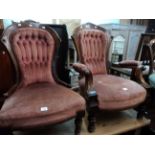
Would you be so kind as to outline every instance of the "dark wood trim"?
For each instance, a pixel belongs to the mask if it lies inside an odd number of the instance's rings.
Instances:
[[[75,120],[75,135],[79,135],[81,131],[82,121],[82,120],[85,115],[85,111],[81,111],[79,112],[78,112],[76,117]]]

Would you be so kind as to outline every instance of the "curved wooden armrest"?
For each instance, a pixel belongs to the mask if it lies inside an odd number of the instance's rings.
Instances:
[[[84,92],[87,94],[88,91],[93,90],[92,85],[93,87],[93,77],[92,73],[86,65],[79,63],[74,63],[72,66],[75,70],[76,71],[80,73],[80,75],[84,76],[85,78],[85,85]]]
[[[133,70],[133,74],[134,78],[136,81],[137,82],[143,86],[143,87],[147,89],[151,87],[150,86],[146,81],[143,76],[143,72],[142,72],[145,68],[144,64],[143,66],[142,63],[142,62],[134,60],[126,60],[112,64],[113,67],[126,68],[131,68]]]
[[[137,82],[143,86],[143,87],[147,89],[152,87],[146,82],[146,81],[143,76],[142,69],[142,67],[138,66],[140,67],[138,67],[133,70],[133,74],[136,80],[136,82]]]
[[[125,61],[117,62],[112,64],[113,67],[125,68],[129,68],[133,69],[138,67],[142,65],[142,62],[141,61],[131,60],[123,60]]]

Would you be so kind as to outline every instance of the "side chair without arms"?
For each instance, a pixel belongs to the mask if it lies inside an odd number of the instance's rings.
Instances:
[[[81,92],[87,101],[88,121],[88,131],[91,132],[95,131],[96,113],[98,110],[103,111],[114,111],[118,110],[119,111],[136,107],[137,106],[145,101],[146,94],[146,90],[142,86],[137,83],[133,81],[116,76],[108,74],[108,53],[111,41],[110,37],[106,30],[100,27],[90,23],[87,23],[75,29],[73,36],[72,36],[81,64],[79,63],[73,65],[74,69],[88,76],[85,81],[83,78],[80,80],[80,84]],[[88,88],[83,85],[86,81],[89,87]]]
[[[38,23],[22,22],[20,23],[14,23],[5,30],[1,39],[3,43],[6,47],[9,53],[14,65],[16,72],[16,83],[5,95],[6,99],[0,111],[0,128],[1,134],[10,134],[16,130],[23,130],[31,128],[37,128],[63,122],[71,118],[75,118],[75,134],[79,134],[81,128],[82,118],[85,112],[85,102],[84,98],[77,93],[66,87],[66,85],[58,78],[55,65],[55,58],[57,55],[56,51],[59,46],[60,40],[58,36],[55,31],[47,26],[42,26]]]

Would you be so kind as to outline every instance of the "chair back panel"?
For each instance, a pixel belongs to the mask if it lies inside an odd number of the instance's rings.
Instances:
[[[78,30],[75,30],[75,32],[73,36],[73,39],[76,45],[77,50],[79,54],[81,62],[87,65],[90,70],[91,70],[93,74],[106,74],[107,72],[107,52],[109,45],[109,37],[106,31],[101,30],[96,28],[91,28],[85,27],[87,28],[78,28]]]
[[[24,86],[30,84],[38,82],[52,82],[54,81],[51,73],[51,60],[53,56],[54,50],[54,45],[55,45],[53,37],[46,31],[41,29],[27,28],[19,28],[13,35],[11,39],[12,39],[12,48],[20,68],[22,79],[22,83]]]

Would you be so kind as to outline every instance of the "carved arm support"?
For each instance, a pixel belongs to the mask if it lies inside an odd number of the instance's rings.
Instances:
[[[143,76],[143,73],[142,72],[145,68],[145,66],[143,66],[141,61],[131,60],[126,60],[112,64],[113,67],[126,68],[131,68],[132,70],[132,79],[136,80],[136,81],[142,85],[142,86],[146,88],[150,88],[149,84],[146,82]]]
[[[123,60],[125,61],[117,62],[112,64],[113,67],[125,68],[129,68],[133,69],[143,64],[142,63],[142,62],[134,60]]]
[[[84,91],[85,93],[90,90],[92,89],[93,83],[93,76],[91,72],[86,65],[79,63],[75,63],[74,62],[73,67],[75,70],[76,71],[80,73],[80,75],[85,77],[85,84]]]
[[[97,107],[97,94],[95,89],[94,91],[93,84],[93,77],[92,73],[86,65],[79,63],[74,63],[73,66],[73,68],[83,76],[85,77],[85,84],[84,91],[87,102],[87,107],[88,109]]]

